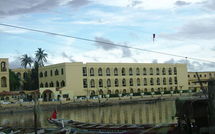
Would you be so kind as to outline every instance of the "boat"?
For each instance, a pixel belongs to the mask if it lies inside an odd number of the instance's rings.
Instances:
[[[59,127],[66,127],[71,129],[71,132],[75,132],[83,134],[132,134],[145,133],[149,134],[154,131],[165,127],[169,129],[170,128],[175,128],[176,126],[176,124],[159,125],[149,124],[110,124],[92,123],[88,123],[71,120],[57,119],[48,119],[49,123],[54,124]]]

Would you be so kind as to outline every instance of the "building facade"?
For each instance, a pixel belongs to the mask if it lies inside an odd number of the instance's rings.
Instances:
[[[199,83],[198,82],[198,78],[196,72],[188,72],[188,81],[189,89],[193,90],[200,91],[201,87]],[[215,79],[215,72],[197,72],[199,77],[201,81],[204,81],[202,82],[204,89],[206,89],[207,91],[208,87],[208,82],[205,82],[210,79]]]
[[[8,58],[0,58],[0,92],[7,91],[9,91],[10,87],[9,86],[9,69]]]
[[[177,90],[181,90],[188,89],[187,69],[185,64],[165,64],[137,63],[85,63],[87,64],[79,63],[63,63],[59,64],[51,65],[39,68],[39,84],[41,95],[45,100],[57,99],[62,98],[71,98],[79,96],[88,96],[112,94],[127,94],[131,93],[152,92],[156,92]]]

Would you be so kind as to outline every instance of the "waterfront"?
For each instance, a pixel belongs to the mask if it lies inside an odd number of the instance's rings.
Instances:
[[[173,118],[172,118],[175,114],[175,102],[173,101],[162,101],[157,103],[147,104],[143,103],[139,104],[134,104],[118,105],[103,107],[92,107],[77,109],[71,109],[63,110],[57,109],[58,111],[58,118],[69,119],[85,122],[109,123],[114,124],[148,124],[172,123],[177,121]],[[30,112],[26,112],[24,113],[4,114],[0,114],[0,125],[6,125],[18,127],[32,127],[33,125],[33,114]],[[40,123],[38,123],[40,127],[52,127],[47,121],[47,120],[50,116],[51,112],[49,111],[40,111],[39,122]]]

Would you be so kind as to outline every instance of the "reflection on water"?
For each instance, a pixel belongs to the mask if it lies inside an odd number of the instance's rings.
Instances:
[[[175,102],[173,101],[162,101],[164,102],[159,102],[152,104],[137,104],[119,105],[104,107],[98,107],[78,109],[62,110],[58,109],[58,116],[59,118],[70,119],[83,122],[94,122],[101,123],[124,124],[146,124],[151,123],[155,124],[166,123],[172,123],[177,121],[171,117],[175,115]],[[0,114],[0,125],[7,125],[21,127],[32,127],[33,125],[33,113],[19,113],[15,114]],[[42,111],[40,112],[39,121],[39,126],[44,127],[50,127],[50,124],[46,120],[50,117],[51,113],[50,111]]]

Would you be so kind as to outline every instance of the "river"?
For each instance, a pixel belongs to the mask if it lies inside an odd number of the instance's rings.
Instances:
[[[58,108],[58,118],[69,119],[85,122],[109,123],[114,124],[146,124],[151,123],[155,124],[168,123],[172,123],[177,121],[173,118],[172,118],[175,114],[175,102],[173,101],[162,101],[157,103],[147,104],[143,103],[139,104],[116,105],[112,106],[102,107],[97,107],[81,108],[77,109],[59,110]],[[26,127],[32,127],[33,125],[33,115],[34,114],[25,112],[25,113],[4,114],[0,114],[0,126],[7,125],[7,126]],[[52,112],[50,111],[40,111],[38,123],[40,127],[53,127],[52,125],[47,122],[47,120],[50,116]]]

